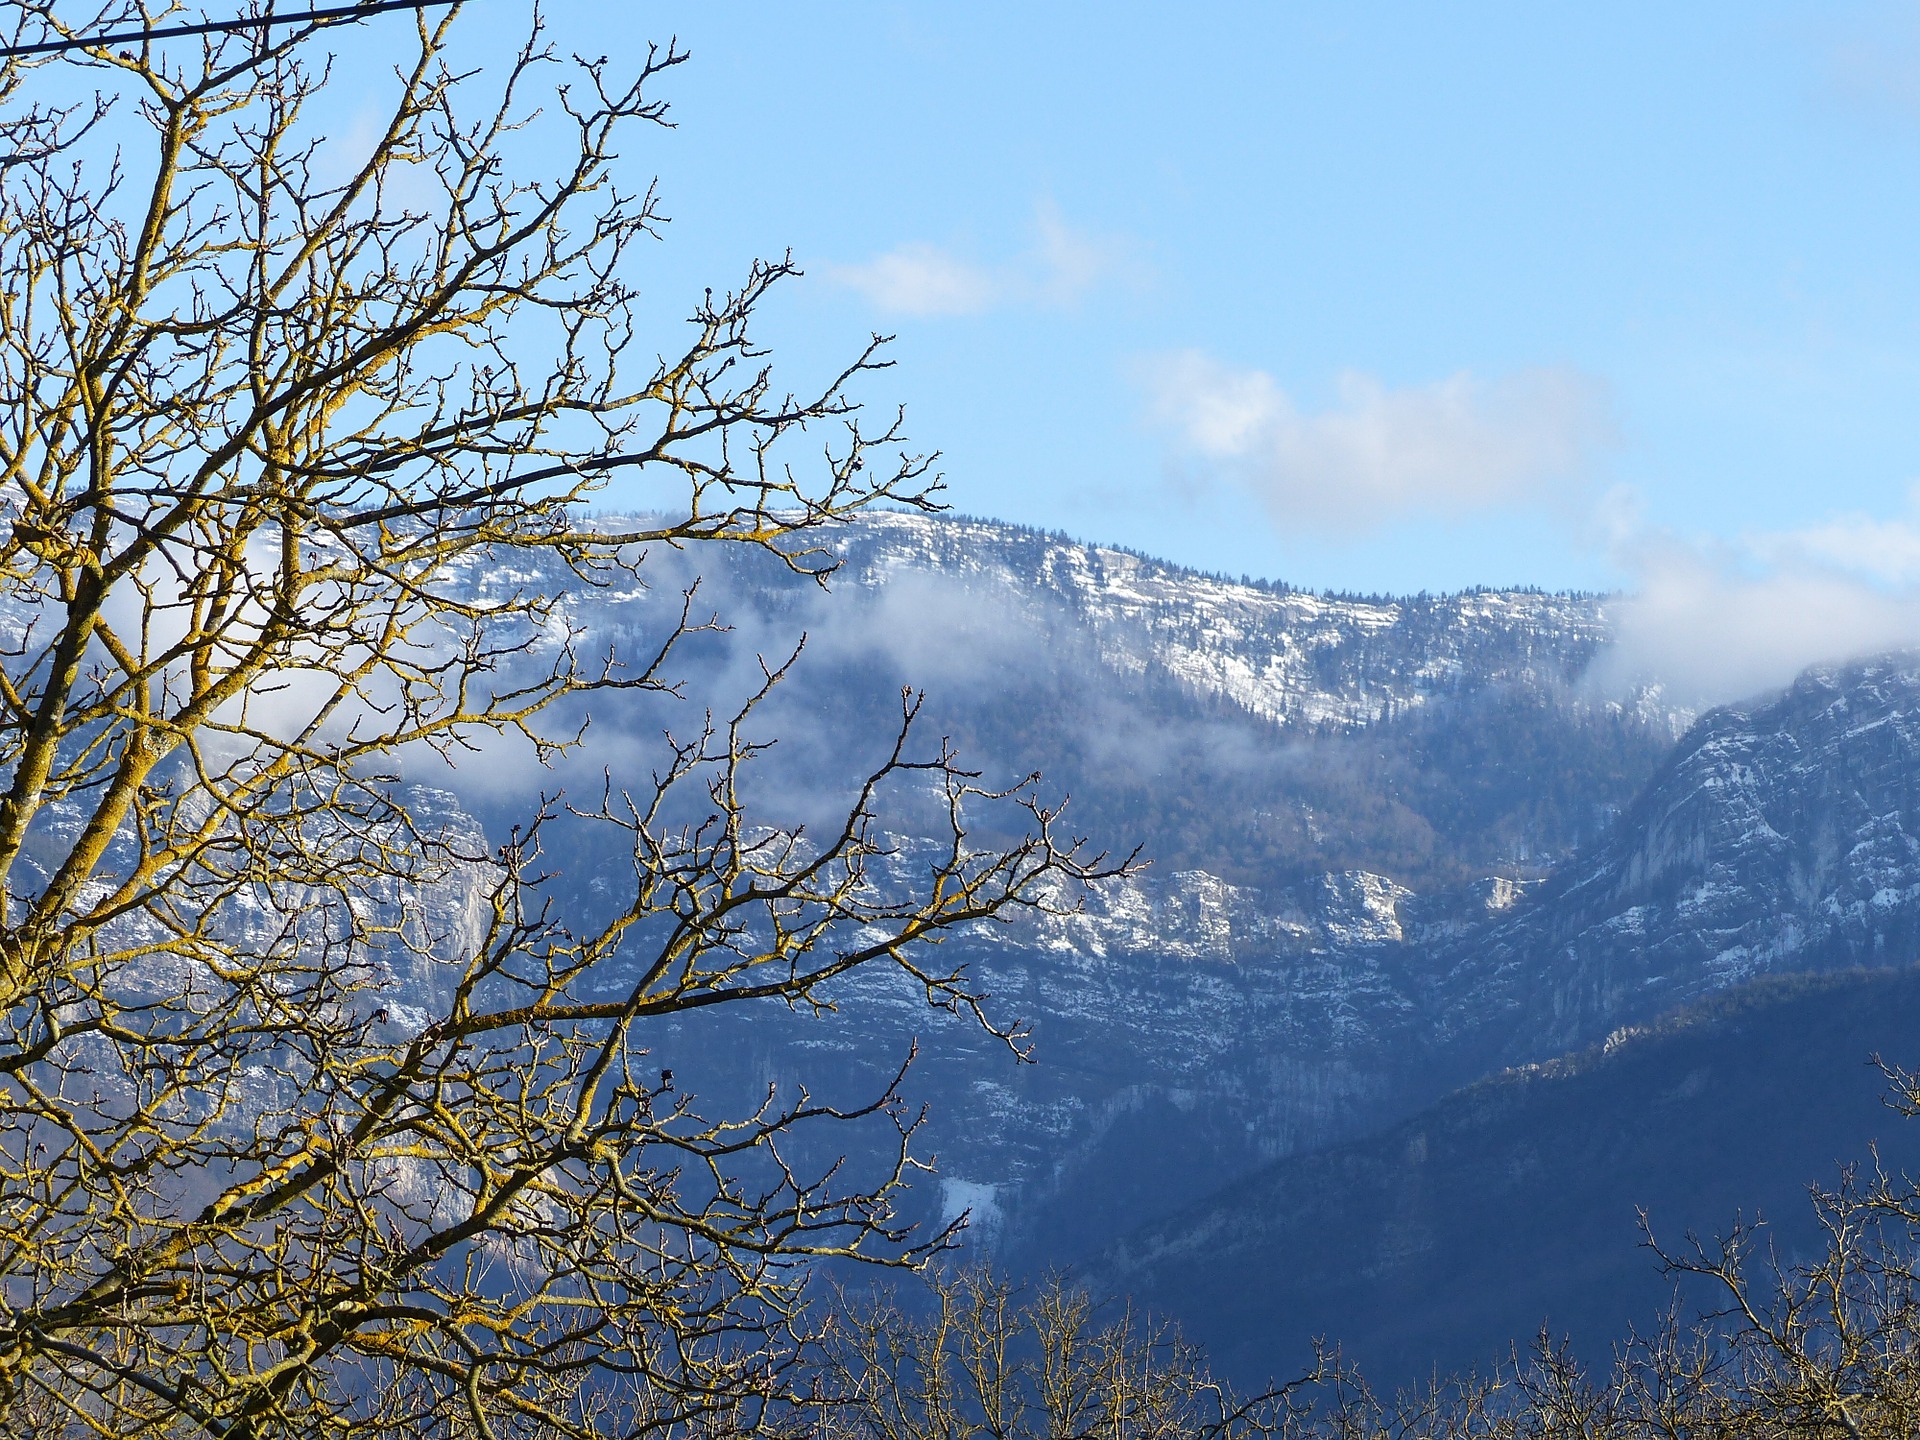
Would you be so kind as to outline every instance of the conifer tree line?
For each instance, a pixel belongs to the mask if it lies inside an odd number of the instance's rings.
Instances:
[[[639,290],[664,214],[642,162],[679,49],[612,60],[557,52],[535,13],[509,59],[473,69],[457,58],[462,6],[379,16],[378,122],[351,138],[328,133],[329,28],[295,24],[103,44],[86,40],[222,18],[145,0],[0,0],[0,183],[0,1343],[0,1434],[16,1437],[401,1438],[819,1435],[833,1437],[1907,1434],[1914,1196],[1883,1176],[1827,1197],[1837,1252],[1825,1269],[1754,1277],[1744,1237],[1684,1260],[1739,1301],[1710,1333],[1660,1336],[1596,1379],[1551,1347],[1512,1373],[1384,1401],[1332,1352],[1286,1383],[1238,1396],[1172,1331],[1055,1282],[1026,1293],[985,1272],[928,1269],[954,1237],[905,1226],[898,1202],[921,1162],[909,1075],[857,1098],[779,1087],[732,1109],[657,1061],[661,1027],[723,1007],[825,1008],[850,972],[877,968],[1022,1054],[1026,1037],[933,942],[956,928],[1063,910],[1134,862],[1078,839],[1039,781],[984,777],[924,726],[912,691],[883,730],[846,740],[870,758],[833,823],[801,826],[756,802],[762,702],[804,656],[764,656],[759,687],[727,709],[685,691],[675,661],[686,640],[720,624],[691,589],[640,653],[593,648],[582,619],[597,593],[647,584],[649,550],[750,548],[830,584],[834,527],[876,504],[938,509],[933,461],[860,401],[886,360],[880,336],[812,389],[790,389],[753,337],[757,311],[795,269],[780,257],[692,300],[684,328],[649,332]],[[635,704],[675,717],[654,756],[584,794],[534,788],[516,822],[482,837],[432,798],[451,767],[590,757],[592,707]],[[552,836],[585,828],[623,858],[618,891],[587,904],[553,865]],[[888,808],[908,792],[938,833],[905,867],[887,835]],[[878,1167],[834,1163],[835,1135],[890,1136]],[[614,481],[652,520],[589,519]]]

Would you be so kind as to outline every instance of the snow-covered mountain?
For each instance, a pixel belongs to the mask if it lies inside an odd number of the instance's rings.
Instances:
[[[646,619],[691,582],[735,629],[687,652],[698,668],[691,693],[719,694],[758,675],[755,654],[783,656],[804,632],[808,651],[768,721],[792,755],[790,770],[817,783],[843,770],[884,724],[902,684],[927,690],[930,725],[955,736],[967,759],[1004,776],[1042,769],[1055,790],[1072,794],[1083,827],[1115,845],[1144,841],[1157,861],[1263,887],[1357,869],[1388,875],[1421,893],[1500,875],[1524,878],[1603,830],[1691,717],[1662,705],[1657,691],[1606,697],[1583,680],[1608,631],[1602,598],[1492,590],[1412,598],[1329,596],[1203,575],[1129,553],[987,522],[881,512],[831,536],[842,565],[826,590],[755,553],[663,552],[653,558],[653,589],[644,596],[596,597],[574,618],[615,639],[645,633]]]
[[[688,650],[690,696],[720,700],[807,634],[807,655],[765,714],[779,754],[775,795],[828,809],[908,683],[927,687],[929,719],[993,776],[1042,770],[1053,790],[1072,794],[1077,826],[1115,850],[1142,844],[1155,866],[1102,892],[1078,915],[987,928],[951,942],[992,995],[996,1013],[1031,1025],[1037,1063],[1017,1066],[990,1038],[928,1010],[916,992],[877,972],[846,981],[836,1016],[728,1016],[662,1039],[685,1083],[746,1092],[777,1080],[852,1098],[869,1090],[917,1043],[911,1094],[932,1106],[927,1141],[940,1163],[928,1210],[973,1212],[976,1237],[1014,1255],[1065,1259],[1272,1159],[1363,1132],[1434,1096],[1457,1075],[1430,1055],[1436,1030],[1416,955],[1481,932],[1580,845],[1605,834],[1685,723],[1650,695],[1600,697],[1583,680],[1607,633],[1602,600],[1524,591],[1403,598],[1327,596],[1197,574],[1139,556],[987,522],[880,513],[837,533],[830,589],[753,553],[661,554],[647,590],[583,599],[570,617],[595,639],[641,644],[691,583],[733,628]],[[624,754],[659,713],[595,715],[603,746]],[[582,851],[566,867],[584,894],[621,858]]]
[[[1020,617],[1052,634],[1069,627],[1115,678],[1168,675],[1198,699],[1221,700],[1290,731],[1374,724],[1468,691],[1502,683],[1557,686],[1580,675],[1608,633],[1603,600],[1589,596],[1491,590],[1406,598],[1323,595],[1278,585],[1201,574],[1135,554],[990,522],[882,512],[867,516],[840,537],[838,585],[883,595],[917,587]],[[989,650],[1007,641],[983,635]]]
[[[1097,893],[1080,913],[978,928],[949,942],[989,993],[994,1014],[1031,1025],[1035,1064],[942,1012],[892,972],[848,976],[827,1015],[739,1012],[662,1027],[655,1052],[693,1094],[743,1097],[797,1082],[831,1102],[869,1099],[917,1044],[907,1094],[930,1107],[921,1147],[938,1161],[916,1201],[928,1218],[970,1212],[974,1238],[1017,1265],[1084,1259],[1277,1163],[1383,1132],[1462,1085],[1630,1032],[1679,1004],[1774,973],[1908,964],[1920,939],[1920,662],[1898,658],[1812,672],[1784,696],[1695,718],[1664,704],[1658,689],[1607,695],[1588,678],[1610,634],[1604,598],[1508,590],[1405,598],[1324,595],[1194,573],[1136,555],[990,522],[877,513],[831,535],[840,565],[827,587],[761,553],[718,547],[650,556],[644,586],[572,594],[555,625],[584,631],[583,647],[647,648],[679,613],[688,586],[731,627],[690,637],[679,657],[687,698],[605,697],[578,754],[553,771],[497,751],[453,770],[418,769],[438,825],[501,830],[558,787],[599,788],[654,764],[661,730],[725,710],[806,637],[805,654],[755,720],[773,746],[752,792],[778,820],[830,814],[897,720],[901,685],[925,687],[924,724],[996,780],[1042,771],[1049,794],[1071,794],[1074,828],[1114,851],[1141,845],[1153,866]],[[561,902],[592,908],[630,858],[556,823],[547,854]],[[471,597],[557,578],[473,566]],[[452,883],[428,900],[456,932],[472,899]],[[424,975],[399,974],[389,1008],[424,1004]],[[917,845],[910,804],[895,822],[902,865]]]
[[[1084,913],[956,940],[1002,1010],[1033,1025],[1038,1063],[1024,1067],[876,975],[851,981],[838,1017],[752,1022],[758,1034],[698,1048],[755,1057],[760,1079],[799,1078],[858,1089],[919,1041],[915,1094],[931,1102],[942,1209],[971,1208],[978,1237],[1032,1262],[1074,1258],[1261,1165],[1373,1131],[1493,1069],[1542,1061],[1759,974],[1909,961],[1920,903],[1909,793],[1920,774],[1920,672],[1898,659],[1812,673],[1782,699],[1713,713],[1674,744],[1690,717],[1663,708],[1657,693],[1604,697],[1584,681],[1608,634],[1603,600],[1512,591],[1404,599],[1320,596],[1189,573],[1142,557],[987,523],[882,514],[844,531],[831,592],[752,562],[705,574],[706,589],[740,627],[700,662],[718,684],[749,646],[771,647],[804,626],[813,650],[776,717],[802,776],[820,780],[897,682],[923,680],[935,718],[991,769],[1042,769],[1073,793],[1083,823],[1116,846],[1140,840],[1161,864],[1097,897]]]

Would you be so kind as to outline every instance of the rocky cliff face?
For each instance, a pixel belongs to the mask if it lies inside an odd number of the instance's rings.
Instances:
[[[1447,1036],[1496,1032],[1498,1058],[1507,1063],[1544,1058],[1717,989],[1769,973],[1908,963],[1920,955],[1920,666],[1912,656],[1811,670],[1779,698],[1713,712],[1693,729],[1610,836],[1541,885],[1508,919],[1434,950],[1419,972],[1419,993]]]
[[[1796,1190],[1879,1147],[1892,1165],[1920,1142],[1882,1106],[1870,1054],[1912,1064],[1920,921],[1920,659],[1896,657],[1810,671],[1781,697],[1711,713],[1694,728],[1603,844],[1576,856],[1507,911],[1456,933],[1399,943],[1381,971],[1406,985],[1386,1023],[1407,1039],[1410,1071],[1434,1086],[1500,1073],[1377,1137],[1279,1160],[1180,1215],[1148,1224],[1113,1244],[1101,1262],[1106,1279],[1187,1318],[1232,1361],[1250,1367],[1322,1330],[1341,1333],[1398,1380],[1436,1362],[1479,1363],[1547,1318],[1581,1330],[1595,1349],[1658,1311],[1663,1286],[1634,1252],[1634,1207],[1651,1207],[1669,1235],[1727,1225],[1739,1209],[1797,1216]],[[1716,992],[1749,998],[1699,1009]],[[1573,1063],[1552,1058],[1583,1046],[1592,1052]]]
[[[1697,725],[1605,840],[1526,891],[1498,880],[1478,888],[1478,910],[1460,905],[1422,923],[1422,899],[1378,876],[1326,876],[1320,924],[1291,930],[1271,897],[1233,896],[1250,915],[1234,929],[1246,939],[1232,963],[1234,982],[1209,996],[1197,982],[1182,999],[1161,991],[1155,1013],[1182,1017],[1162,1051],[1183,1057],[1152,1092],[1134,1091],[1130,1109],[1051,1171],[1064,1203],[1035,1222],[1035,1250],[1055,1254],[1094,1239],[1105,1212],[1084,1197],[1119,1194],[1163,1152],[1182,1157],[1202,1133],[1209,1156],[1279,1157],[1353,1135],[1474,1077],[1611,1039],[1615,1044],[1676,1007],[1764,976],[1908,965],[1920,957],[1920,664],[1909,657],[1812,671],[1776,700],[1715,712]],[[1108,951],[1139,958],[1152,953],[1141,937],[1124,947],[1109,933]],[[1155,1049],[1138,1026],[1131,1047],[1144,1058]],[[1095,955],[1094,942],[1068,942],[1079,957]],[[1158,901],[1169,935],[1176,906]],[[1162,987],[1181,984],[1148,960]],[[1136,1085],[1157,1073],[1143,1062]]]

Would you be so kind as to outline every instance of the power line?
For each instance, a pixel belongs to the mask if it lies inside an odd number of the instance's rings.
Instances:
[[[331,24],[398,9],[416,10],[454,4],[459,0],[362,0],[355,4],[284,15],[267,14],[249,18],[72,37],[29,44],[0,46],[0,59],[133,42],[141,43],[159,39],[307,23]]]

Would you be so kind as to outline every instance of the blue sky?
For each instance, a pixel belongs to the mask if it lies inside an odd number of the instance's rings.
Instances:
[[[749,256],[791,247],[810,272],[780,306],[773,335],[797,373],[832,362],[872,327],[895,333],[898,366],[873,395],[907,402],[916,438],[941,450],[957,507],[1126,543],[1210,568],[1371,590],[1524,581],[1556,586],[1629,584],[1621,528],[1740,542],[1855,517],[1904,521],[1920,451],[1920,8],[1893,5],[1465,6],[1216,4],[1173,13],[1145,5],[736,4],[616,7],[561,2],[551,12],[564,39],[613,51],[676,32],[694,57],[668,81],[679,129],[647,145],[675,221],[654,262],[662,294],[734,277]]]
[[[809,273],[773,306],[766,333],[796,383],[846,358],[872,329],[896,334],[895,367],[867,395],[907,406],[915,440],[942,451],[954,507],[1123,544],[1209,569],[1371,592],[1519,583],[1629,591],[1651,635],[1687,619],[1729,654],[1806,658],[1920,638],[1920,10],[1912,3],[1281,5],[735,3],[664,6],[554,0],[548,11],[561,44],[617,57],[676,34],[694,57],[664,82],[679,128],[635,139],[629,163],[660,178],[673,225],[639,272],[665,316],[789,246]],[[525,10],[510,0],[481,0],[469,9],[483,51],[505,43]]]

